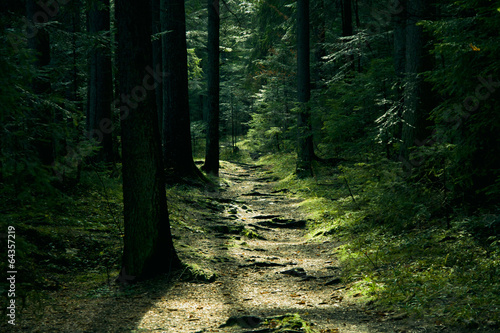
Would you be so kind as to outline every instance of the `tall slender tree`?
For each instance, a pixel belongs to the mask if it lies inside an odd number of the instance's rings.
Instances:
[[[321,1],[317,1],[315,9],[313,9],[313,13],[315,13],[316,18],[311,19],[317,23],[314,26],[314,36],[316,37],[315,44],[314,57],[315,67],[313,71],[313,84],[314,89],[318,89],[323,87],[322,82],[324,78],[323,68],[322,68],[325,62],[324,57],[327,55],[325,46],[326,38],[326,17],[324,0],[319,0]]]
[[[407,0],[407,7],[406,42],[405,75],[406,79],[404,95],[404,105],[402,135],[402,142],[400,154],[400,158],[405,163],[406,167],[410,166],[415,163],[410,162],[410,148],[415,146],[424,144],[429,132],[427,128],[427,119],[432,109],[435,102],[432,97],[434,94],[429,84],[423,81],[422,72],[432,69],[432,63],[426,46],[429,36],[423,32],[423,27],[417,23],[423,19],[425,15],[430,15],[431,9],[431,0]]]
[[[207,75],[208,91],[207,105],[208,107],[208,121],[206,141],[206,153],[205,162],[202,169],[208,173],[213,175],[218,176],[219,172],[219,90],[220,83],[219,72],[219,29],[220,25],[219,8],[219,0],[207,0],[208,8],[208,41],[207,45],[208,55]]]
[[[162,42],[163,50],[162,54],[163,60],[163,68],[168,74],[163,83],[163,148],[166,167],[175,178],[181,177],[198,178],[202,175],[194,164],[192,155],[188,85],[187,49],[186,41],[185,5],[184,0],[162,0],[162,29],[165,33]]]
[[[156,109],[153,82],[165,73],[151,73],[152,53],[152,19],[151,0],[116,0],[117,39],[118,43],[117,56],[119,93],[124,103],[121,108],[124,216],[125,233],[121,275],[119,279],[123,281],[143,279],[159,273],[170,272],[180,266],[180,262],[174,248],[171,235],[166,200],[164,175],[160,144],[159,130],[156,124]]]
[[[352,9],[352,4],[351,0],[342,0],[342,36],[345,36],[344,37],[353,35],[353,30]]]
[[[342,0],[342,37],[348,37],[353,35],[353,25],[352,4],[352,0]],[[346,57],[346,61],[349,65],[349,67],[352,72],[355,70],[354,55],[352,51],[348,49],[348,53]]]
[[[162,30],[161,23],[161,0],[152,0],[152,13],[153,17],[152,22],[153,42],[153,69],[160,65],[160,68],[163,68],[162,50],[162,39],[159,34],[160,34]],[[157,82],[155,89],[156,102],[157,108],[158,124],[161,136],[163,132],[163,82]]]
[[[300,105],[300,111],[298,114],[298,120],[297,124],[298,130],[298,142],[297,146],[298,152],[296,169],[296,173],[299,178],[304,178],[312,176],[312,161],[314,156],[312,130],[310,115],[310,110],[308,104],[310,97],[310,65],[309,26],[309,0],[297,0],[297,70],[298,92],[298,101]]]
[[[27,32],[28,40],[28,48],[33,52],[34,58],[34,64],[38,74],[33,78],[32,85],[32,89],[35,94],[41,96],[49,94],[52,88],[51,83],[46,75],[51,61],[51,49],[49,31],[42,25],[48,22],[49,18],[40,5],[34,0],[26,0],[27,18],[32,22],[31,29]],[[53,123],[53,110],[47,106],[37,102],[36,106],[38,118],[38,123],[45,126],[34,134],[34,144],[44,165],[52,165],[55,160],[55,145],[53,135],[50,131],[50,124]]]
[[[399,81],[403,78],[405,70],[406,44],[406,0],[398,0],[399,6],[395,8],[395,12],[393,16],[393,27],[394,31],[393,35],[394,45],[394,51],[393,55],[395,71]]]
[[[100,42],[94,44],[89,56],[90,69],[88,87],[87,120],[86,127],[89,136],[96,140],[99,144],[100,150],[97,155],[97,161],[102,161],[111,162],[113,159],[113,143],[111,130],[112,126],[112,113],[111,104],[113,91],[111,51],[109,42],[101,42],[106,39],[99,38],[94,38]],[[95,35],[109,32],[110,28],[110,4],[109,0],[97,0],[90,3],[91,8],[88,14],[88,32]]]
[[[406,27],[407,21],[406,0],[399,0],[399,6],[395,8],[395,12],[392,18],[393,28],[393,39],[394,45],[393,54],[394,68],[396,76],[396,98],[398,119],[400,119],[403,114],[404,106],[404,80],[405,74],[406,52]],[[401,139],[401,125],[398,125],[394,135],[397,139]],[[387,146],[387,154],[389,158],[389,146]]]
[[[66,92],[66,96],[69,101],[76,102],[75,104],[79,106],[82,101],[78,101],[79,80],[79,70],[78,65],[79,61],[78,42],[77,44],[78,37],[78,33],[80,33],[82,29],[81,14],[82,5],[81,0],[75,0],[63,8],[62,10],[65,14],[61,14],[63,23],[69,33],[71,40],[71,56],[70,54],[71,65],[66,77],[69,83]]]

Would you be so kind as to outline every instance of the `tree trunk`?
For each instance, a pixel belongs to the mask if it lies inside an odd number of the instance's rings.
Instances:
[[[43,24],[49,22],[49,17],[41,7],[35,0],[27,0],[26,5],[28,20],[34,20],[33,22],[36,27],[27,32],[28,38],[28,48],[34,53],[34,64],[39,74],[33,78],[32,87],[34,94],[39,95],[45,95],[51,93],[51,84],[49,80],[40,73],[46,71],[51,61],[50,48],[50,39],[48,31],[43,27],[37,24]],[[34,133],[34,145],[38,151],[41,162],[45,165],[52,165],[55,160],[55,148],[53,134],[50,130],[50,126],[45,126]],[[54,122],[53,109],[38,102],[36,106],[38,117],[38,124],[49,125]]]
[[[394,67],[396,75],[396,98],[398,118],[402,117],[404,106],[404,82],[406,58],[406,25],[407,23],[406,0],[400,0],[398,7],[395,8],[395,12],[393,19],[394,34],[393,35],[394,47],[393,51]],[[392,136],[398,139],[401,139],[402,128],[399,124]],[[388,158],[390,154],[390,150],[389,145],[387,145]]]
[[[394,41],[394,56],[393,54],[395,72],[398,79],[403,78],[405,71],[406,44],[406,0],[399,0],[399,6],[395,9],[395,13],[393,17],[393,21],[394,33],[393,37]]]
[[[352,4],[351,0],[342,0],[342,36],[344,37],[353,35],[353,30],[352,11]]]
[[[71,68],[67,74],[67,79],[70,83],[67,88],[66,93],[66,98],[71,101],[80,106],[82,101],[78,101],[79,77],[78,64],[79,58],[77,47],[77,34],[81,32],[81,12],[82,5],[80,0],[76,0],[63,8],[65,15],[62,15],[63,24],[67,31],[71,36]]]
[[[159,132],[162,136],[163,130],[163,82],[157,82],[157,87],[156,85],[155,91],[157,110],[157,116],[158,122]],[[152,0],[152,9],[153,21],[152,30],[154,36],[162,31],[161,24],[161,0]],[[162,45],[162,38],[159,36],[155,36],[152,43],[153,45],[153,68],[157,68],[159,65],[163,72]]]
[[[208,91],[207,101],[208,113],[208,121],[206,141],[206,151],[205,162],[202,168],[209,174],[216,176],[219,174],[219,28],[220,24],[219,9],[219,0],[208,0],[208,41],[207,45],[208,53],[207,79]]]
[[[314,51],[315,65],[315,69],[313,75],[313,80],[314,84],[313,89],[320,89],[324,88],[323,82],[324,78],[323,67],[325,62],[324,58],[327,54],[325,47],[326,37],[326,18],[324,0],[317,1],[317,6],[315,10],[317,17],[315,21],[316,23],[314,27],[314,34],[316,37],[316,46]]]
[[[429,84],[424,82],[421,73],[432,68],[432,64],[430,56],[425,48],[426,43],[428,36],[424,34],[423,28],[416,24],[423,19],[425,14],[430,12],[430,1],[424,0],[407,0],[407,7],[406,44],[406,63],[405,67],[406,77],[406,82],[404,96],[404,105],[402,135],[402,142],[400,154],[400,158],[405,164],[406,170],[419,165],[418,161],[410,160],[410,147],[423,145],[429,133],[426,127],[428,123],[427,118],[435,102],[433,97],[433,93]]]
[[[310,117],[310,111],[308,105],[310,98],[310,57],[309,34],[309,0],[297,0],[297,60],[298,100],[301,109],[298,115],[298,142],[297,146],[298,150],[297,158],[296,173],[299,178],[304,178],[312,176],[313,145],[312,136],[312,129]]]
[[[96,157],[97,161],[113,162],[112,118],[112,97],[113,91],[111,49],[109,44],[102,46],[100,42],[99,45],[94,45],[90,53],[90,68],[88,92],[87,119],[86,129],[88,133],[88,137],[98,141],[100,149]],[[98,34],[110,30],[110,21],[109,0],[100,0],[92,3],[92,7],[88,15],[88,31],[92,34]]]
[[[165,73],[152,72],[152,45],[151,41],[152,25],[151,0],[116,0],[117,39],[118,44],[117,61],[119,88],[118,92],[122,99],[120,110],[122,133],[123,186],[125,236],[121,272],[119,280],[123,282],[139,280],[161,273],[169,273],[181,265],[174,248],[171,235],[166,202],[165,185],[159,133],[156,123],[156,108],[153,82],[161,80]]]
[[[351,0],[342,0],[342,37],[348,37],[353,35],[353,31],[352,8],[352,4]],[[351,50],[347,50],[350,51],[346,57],[346,61],[349,65],[350,70],[353,72],[355,71],[354,55]],[[348,41],[343,41],[346,42]]]
[[[201,174],[193,162],[190,128],[190,120],[188,86],[188,74],[187,57],[185,11],[184,0],[162,0],[162,30],[167,32],[162,40],[163,52],[163,68],[168,74],[163,83],[163,149],[166,168],[174,178],[184,178],[199,179]]]
[[[359,29],[361,25],[360,21],[359,10],[359,4],[358,0],[355,0],[355,15],[356,23],[356,27]]]

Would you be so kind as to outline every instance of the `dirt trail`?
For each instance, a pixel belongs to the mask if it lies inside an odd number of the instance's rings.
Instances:
[[[234,221],[243,223],[247,229],[254,230],[264,239],[249,239],[245,237],[229,236],[222,233],[197,245],[208,256],[216,259],[212,267],[218,274],[217,280],[210,284],[194,284],[180,283],[170,290],[142,319],[138,327],[144,329],[161,329],[167,332],[269,332],[264,329],[245,329],[237,327],[219,327],[231,317],[254,316],[263,318],[290,313],[298,313],[320,332],[360,333],[365,332],[430,332],[429,328],[419,327],[419,323],[410,323],[394,314],[374,316],[369,316],[344,298],[345,285],[341,283],[339,263],[331,251],[338,245],[331,242],[316,243],[306,241],[304,225],[305,221],[298,208],[299,199],[290,198],[286,194],[273,191],[273,179],[262,168],[244,164],[227,164],[220,176],[229,181],[231,185],[217,196],[220,201],[228,203],[222,216],[230,224]]]
[[[179,249],[182,259],[188,261],[193,258],[193,252],[204,260],[217,275],[215,281],[205,283],[181,281],[168,285],[160,280],[144,285],[131,296],[113,296],[90,298],[76,298],[70,290],[58,292],[53,299],[54,304],[39,318],[29,317],[17,328],[22,331],[45,332],[169,332],[173,333],[216,332],[273,332],[264,328],[220,327],[231,317],[253,316],[263,318],[290,313],[298,313],[307,321],[313,323],[316,330],[322,333],[437,332],[443,330],[392,314],[368,315],[345,297],[345,291],[348,287],[340,279],[340,266],[332,251],[338,244],[331,242],[319,243],[305,240],[305,216],[301,215],[298,205],[300,200],[289,197],[286,193],[273,191],[274,179],[261,167],[250,165],[225,162],[220,176],[230,185],[218,193],[207,193],[217,205],[211,214],[197,216],[198,227],[209,231],[177,234],[189,247]],[[241,236],[243,226],[248,234],[259,235],[261,239]]]

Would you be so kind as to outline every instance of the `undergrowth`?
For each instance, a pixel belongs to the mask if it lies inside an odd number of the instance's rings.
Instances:
[[[121,179],[118,172],[96,167],[83,170],[79,184],[70,190],[62,191],[55,191],[52,195],[42,196],[31,202],[2,202],[0,206],[0,241],[7,246],[1,238],[1,233],[6,233],[8,226],[14,226],[16,234],[16,297],[20,309],[17,313],[20,319],[26,311],[42,314],[52,302],[55,293],[66,290],[73,292],[76,298],[95,298],[125,296],[135,288],[124,288],[116,282],[120,270],[123,247],[123,203]],[[219,204],[206,197],[205,189],[181,185],[168,187],[166,195],[169,207],[169,216],[176,248],[182,250],[185,267],[179,274],[183,280],[210,281],[215,277],[206,267],[196,264],[213,258],[204,258],[181,237],[185,234],[200,234],[206,231],[194,222],[197,214],[209,214],[213,211],[223,209]],[[5,311],[8,302],[7,293],[9,287],[5,275],[8,270],[5,250],[4,259],[0,263],[1,278],[0,287],[0,304]]]
[[[315,177],[303,180],[297,179],[294,174],[294,155],[271,155],[261,158],[260,163],[271,166],[274,174],[281,178],[278,188],[287,189],[304,199],[301,206],[315,222],[309,224],[309,237],[320,240],[333,238],[343,244],[331,251],[338,254],[343,267],[344,280],[350,287],[349,293],[358,297],[352,298],[370,308],[406,313],[416,317],[429,319],[437,324],[462,326],[473,328],[481,326],[496,327],[500,324],[500,282],[500,240],[499,236],[500,214],[498,210],[467,212],[463,209],[450,210],[444,190],[417,182],[409,182],[402,173],[399,163],[368,155],[363,163],[345,162],[335,168],[320,164],[314,165]]]

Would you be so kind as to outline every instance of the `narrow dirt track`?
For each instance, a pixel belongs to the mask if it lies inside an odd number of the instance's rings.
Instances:
[[[173,229],[174,235],[181,239],[184,247],[178,249],[182,260],[187,262],[195,258],[216,273],[217,278],[210,282],[186,282],[181,280],[170,284],[163,279],[142,284],[131,296],[120,295],[90,298],[76,298],[72,288],[55,293],[51,303],[42,315],[27,316],[16,330],[25,332],[166,332],[170,333],[219,332],[273,332],[264,328],[220,327],[231,317],[254,316],[262,319],[288,313],[298,313],[319,332],[324,333],[451,332],[455,331],[429,325],[393,314],[368,314],[347,299],[344,292],[350,287],[343,284],[340,278],[340,266],[333,252],[338,244],[330,241],[319,243],[305,240],[305,217],[301,214],[298,206],[300,200],[272,190],[275,181],[264,168],[252,165],[224,162],[220,177],[229,184],[220,192],[207,192],[206,196],[217,203],[216,208],[195,218],[197,225],[188,232]],[[248,233],[254,231],[260,238],[241,236],[243,226]]]
[[[231,317],[255,316],[263,318],[290,313],[298,313],[306,320],[314,324],[314,328],[321,332],[359,333],[364,332],[431,332],[433,328],[425,327],[393,314],[380,314],[376,316],[369,316],[344,298],[345,285],[341,284],[339,263],[332,253],[337,244],[330,242],[309,242],[304,238],[305,232],[303,225],[305,217],[301,215],[298,206],[301,200],[289,197],[282,193],[273,191],[274,180],[262,168],[251,165],[232,163],[222,170],[221,177],[229,181],[231,186],[215,196],[218,200],[229,203],[220,219],[244,223],[246,228],[257,232],[264,239],[249,239],[244,237],[215,234],[213,239],[204,239],[204,246],[197,244],[209,257],[217,258],[212,267],[218,274],[217,281],[209,284],[196,284],[180,283],[164,295],[164,301],[157,303],[142,319],[138,327],[147,330],[155,329],[167,332],[271,332],[260,328],[220,327]]]

